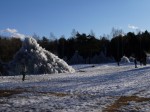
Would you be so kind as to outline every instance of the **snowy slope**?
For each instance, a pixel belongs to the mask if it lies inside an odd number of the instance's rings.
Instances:
[[[49,75],[49,74],[34,76],[36,75],[32,75],[26,76],[25,82],[21,81],[22,76],[18,76],[0,77],[0,111],[12,112],[13,111],[18,112],[23,111],[23,112],[27,111],[46,112],[46,111],[51,112],[92,112],[90,111],[98,112],[105,111],[111,112],[115,111],[126,112],[130,111],[145,112],[150,112],[150,65],[144,66],[139,66],[136,70],[131,62],[130,64],[124,64],[119,67],[115,64],[87,65],[73,65],[74,69],[76,69],[76,73],[71,73],[73,74],[68,73],[54,74]]]

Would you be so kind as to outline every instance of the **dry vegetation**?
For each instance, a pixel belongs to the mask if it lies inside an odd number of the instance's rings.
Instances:
[[[13,90],[0,90],[0,97],[8,97],[16,94],[20,94],[26,91],[22,89],[15,89]]]
[[[42,94],[55,96],[60,97],[64,97],[70,95],[65,93],[51,92],[40,92],[34,91],[34,90],[33,88],[31,92],[31,90],[31,88],[27,88],[29,89],[25,88],[27,89],[17,88],[16,89],[10,90],[0,90],[0,97],[7,97],[18,94],[23,94],[21,93],[26,92],[30,93],[28,92],[32,93],[36,93],[35,92]]]
[[[136,103],[141,102],[150,101],[150,98],[139,97],[134,95],[130,96],[122,96],[117,99],[114,103],[106,107],[103,111],[104,112],[115,112],[119,111],[119,109],[123,106],[127,106],[131,101],[138,102]],[[26,89],[20,88],[15,88],[17,89],[9,90],[0,90],[0,97],[9,97],[13,95],[19,94],[23,94],[21,93],[26,92],[35,93],[35,92],[40,94],[53,96],[60,97],[64,97],[69,96],[71,95],[66,93],[52,92],[42,92],[34,91],[34,87],[33,89],[29,88],[24,88]],[[74,94],[78,96],[79,98],[79,96],[83,96],[81,95]],[[0,102],[3,103],[7,103],[5,102]]]
[[[125,106],[129,104],[129,102],[134,101],[135,102],[139,102],[150,101],[150,98],[147,98],[135,96],[122,96],[117,100],[113,103],[113,104],[108,106],[104,111],[105,112],[114,112],[118,111],[120,107]]]

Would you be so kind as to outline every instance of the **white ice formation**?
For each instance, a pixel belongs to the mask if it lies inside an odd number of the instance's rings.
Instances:
[[[124,56],[121,58],[121,63],[130,63],[130,59],[129,61],[128,57]]]
[[[35,39],[31,37],[26,37],[24,41],[22,47],[16,54],[14,57],[14,60],[9,63],[10,69],[11,69],[11,73],[16,74],[21,74],[22,70],[21,68],[23,63],[26,67],[26,70],[27,74],[43,74],[60,73],[72,73],[76,71],[63,60],[59,58],[55,55],[48,51],[44,49],[40,46],[39,45]]]

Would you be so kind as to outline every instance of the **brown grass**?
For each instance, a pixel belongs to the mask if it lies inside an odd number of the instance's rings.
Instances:
[[[137,102],[150,101],[150,98],[147,98],[135,96],[122,96],[111,105],[107,107],[104,111],[105,112],[115,112],[122,106],[128,105],[129,102],[133,101]]]
[[[61,97],[69,96],[71,94],[64,93],[52,92],[38,92],[40,93],[48,95],[51,95]]]
[[[50,95],[61,97],[69,96],[69,94],[65,93],[51,92],[45,92],[31,91],[31,90],[31,88],[26,88],[27,89],[22,88],[14,88],[16,89],[8,90],[0,90],[0,97],[8,97],[16,94],[20,94],[24,92],[32,92],[36,92],[41,94]],[[29,91],[28,89],[29,89],[30,89]]]
[[[7,97],[11,96],[15,94],[21,94],[21,93],[26,91],[22,89],[15,89],[13,90],[0,90],[0,97]]]

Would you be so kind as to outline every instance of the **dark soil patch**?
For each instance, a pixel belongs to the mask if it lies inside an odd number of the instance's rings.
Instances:
[[[147,98],[135,96],[122,96],[111,105],[107,107],[106,108],[104,111],[105,112],[117,112],[120,107],[125,106],[129,104],[129,102],[133,101],[138,102],[150,101],[150,98]]]
[[[64,93],[52,92],[37,92],[43,94],[56,96],[61,97],[70,96],[70,94]]]
[[[26,92],[26,90],[22,89],[14,89],[12,90],[0,90],[0,97],[7,97],[11,96],[15,94],[20,94],[24,92]]]

